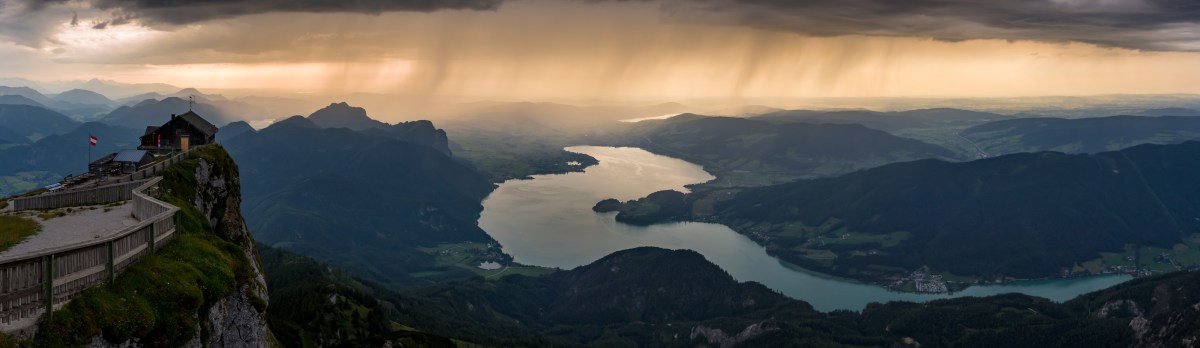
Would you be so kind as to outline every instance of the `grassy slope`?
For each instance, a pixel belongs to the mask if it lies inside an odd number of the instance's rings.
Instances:
[[[7,250],[19,243],[28,237],[36,233],[41,228],[36,222],[18,217],[12,216],[0,216],[0,252]],[[7,206],[7,200],[2,203]]]

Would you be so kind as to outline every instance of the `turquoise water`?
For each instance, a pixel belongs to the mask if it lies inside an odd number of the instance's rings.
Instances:
[[[635,199],[666,188],[686,191],[684,185],[704,182],[714,178],[698,165],[634,148],[575,146],[566,150],[593,156],[600,162],[580,173],[535,176],[530,180],[511,180],[504,183],[483,202],[485,208],[479,221],[481,227],[503,245],[504,250],[520,263],[568,269],[589,263],[616,251],[643,246],[695,250],[741,281],[756,281],[791,297],[809,302],[817,309],[825,311],[839,309],[860,310],[868,303],[898,300],[918,301],[965,296],[981,296],[1017,292],[1063,301],[1084,293],[1106,288],[1130,279],[1124,275],[1024,281],[1000,285],[974,286],[955,294],[920,294],[893,292],[880,287],[826,276],[791,267],[766,254],[765,249],[744,236],[720,224],[687,222],[638,227],[615,222],[614,213],[594,213],[590,207],[605,198]]]

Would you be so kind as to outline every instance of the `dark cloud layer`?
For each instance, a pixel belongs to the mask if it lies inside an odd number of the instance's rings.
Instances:
[[[247,15],[283,12],[312,13],[346,13],[379,14],[387,12],[430,12],[442,10],[496,10],[505,0],[0,0],[0,40],[6,40],[30,47],[41,47],[45,44],[55,42],[51,36],[55,27],[63,23],[70,23],[73,27],[81,23],[80,15],[66,9],[68,4],[86,7],[93,14],[89,25],[92,29],[103,30],[116,26],[136,22],[150,27],[163,28],[212,20],[224,19]]]
[[[1083,42],[1104,46],[1156,51],[1200,51],[1200,0],[806,0],[573,0],[588,3],[611,2],[658,2],[666,20],[693,23],[742,26],[790,32],[813,36],[837,36],[852,35],[914,37],[951,41],[979,39],[1028,40],[1050,42]],[[41,11],[55,3],[82,2],[104,13],[104,18],[93,19],[91,26],[100,29],[135,21],[153,27],[165,27],[254,14],[282,12],[378,14],[391,11],[496,10],[507,0],[0,0],[0,7],[17,5],[31,11]],[[31,42],[38,42],[25,34],[41,32],[39,24],[0,23],[0,28],[11,31],[8,36]],[[25,39],[12,34],[21,31]]]
[[[952,41],[976,39],[1032,40],[1055,42],[1075,41],[1114,47],[1150,50],[1200,50],[1200,1],[1194,0],[846,0],[829,1],[808,0],[668,0],[663,7],[672,17],[715,23],[743,25],[775,30],[785,30],[813,36],[861,35],[922,37]]]
[[[440,10],[494,10],[505,0],[87,0],[93,8],[116,12],[118,21],[135,18],[148,24],[163,24],[176,25],[255,14],[278,12],[306,12],[310,13],[331,12],[374,14],[398,11],[430,12]],[[21,0],[28,2],[30,8],[39,8],[50,2],[63,3],[69,0]],[[120,23],[107,23],[115,25]]]

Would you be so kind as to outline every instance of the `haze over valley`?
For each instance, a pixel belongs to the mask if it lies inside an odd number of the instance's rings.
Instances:
[[[807,2],[714,0],[578,1],[543,0],[224,2],[50,1],[0,0],[0,268],[0,347],[447,347],[474,346],[721,347],[1191,347],[1200,333],[1200,104],[1200,9],[1185,1],[882,1]]]

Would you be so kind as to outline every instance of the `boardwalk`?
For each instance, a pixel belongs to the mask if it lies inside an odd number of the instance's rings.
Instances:
[[[70,211],[67,215],[46,219],[36,218],[42,225],[42,231],[0,255],[0,331],[11,333],[33,328],[40,316],[62,306],[87,289],[114,281],[115,277],[146,255],[154,252],[173,239],[175,234],[175,218],[179,208],[154,198],[159,192],[159,172],[184,159],[187,153],[179,153],[147,166],[132,174],[112,180],[111,184],[11,199],[8,214],[13,210],[23,216],[50,215],[57,211]],[[31,211],[27,209],[50,210],[49,212]]]
[[[131,216],[133,209],[131,202],[126,202],[118,206],[113,207],[101,205],[96,206],[75,208],[73,212],[65,216],[42,220],[32,213],[22,214],[38,222],[42,225],[41,231],[19,244],[6,251],[0,253],[0,262],[14,257],[64,245],[70,245],[111,236],[127,227],[135,225],[139,222]]]
[[[32,328],[42,314],[64,305],[84,290],[113,281],[115,277],[142,257],[157,250],[173,239],[175,232],[175,215],[180,209],[152,197],[150,192],[156,192],[161,177],[143,181],[129,193],[133,200],[118,204],[67,208],[73,213],[43,221],[43,231],[0,255],[0,331],[12,333]],[[65,192],[45,197],[39,196],[38,200],[58,204],[91,200],[105,195],[96,193],[109,188],[101,188]],[[19,212],[23,215],[35,215],[39,212]]]

